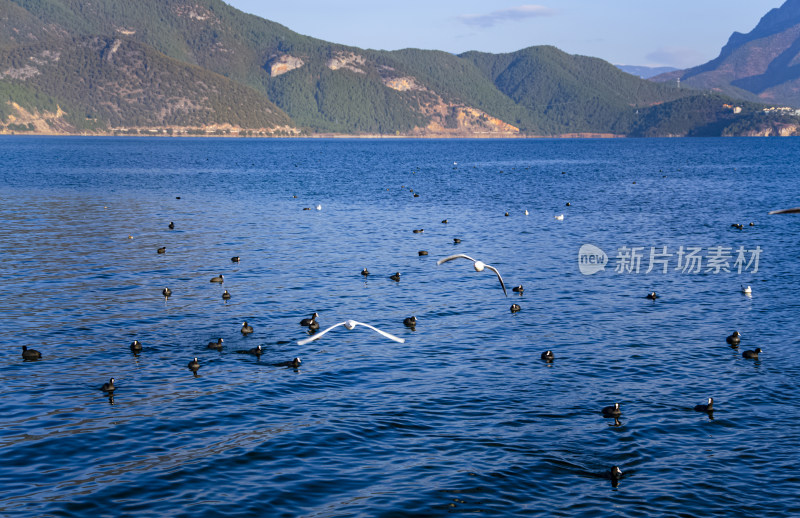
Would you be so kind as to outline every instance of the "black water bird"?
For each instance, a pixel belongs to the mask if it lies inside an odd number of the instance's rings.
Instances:
[[[241,333],[244,335],[250,334],[254,332],[253,327],[248,325],[246,321],[242,323]]]
[[[310,318],[305,318],[300,321],[300,325],[303,326],[307,327],[314,322],[315,322],[318,317],[318,313],[314,312]]]
[[[135,353],[141,352],[142,350],[142,345],[138,340],[134,340],[130,345],[130,350]]]
[[[170,230],[175,228],[174,222],[170,222],[168,226]]]
[[[165,298],[169,298],[172,294],[172,290],[171,290],[168,288],[164,288],[162,291],[162,293]]]
[[[110,378],[110,380],[102,385],[101,390],[105,392],[113,392],[115,389],[114,382],[114,378]]]
[[[448,219],[445,219],[441,221],[441,223],[446,224],[448,223]]]
[[[421,251],[418,251],[418,255],[421,256],[425,256],[429,255],[428,251],[423,250],[419,250]]]
[[[370,275],[370,273],[367,269],[366,267],[361,271],[361,275],[366,277],[366,276]]]
[[[215,283],[223,283],[224,281],[224,277],[221,273],[219,276],[211,278],[210,281],[210,282]]]
[[[742,357],[746,359],[755,359],[755,360],[759,359],[759,355],[762,351],[761,347],[754,350],[747,350],[742,353]]]
[[[240,261],[240,257],[238,256],[233,256],[235,257],[231,257],[231,261],[235,263],[239,263]]]
[[[650,300],[656,300],[658,297],[659,296],[655,293],[657,292],[652,292],[648,294],[647,294],[646,298]]]
[[[615,402],[613,406],[607,406],[601,409],[602,416],[607,418],[610,417],[619,417],[621,414],[620,404]]]
[[[248,350],[240,350],[234,351],[238,354],[244,354],[253,355],[259,357],[262,355],[263,351],[261,345],[259,345],[255,347]]]
[[[222,299],[224,300],[228,300],[231,299],[231,296],[227,290],[226,289],[222,295]]]
[[[195,357],[193,360],[188,363],[188,368],[193,371],[195,372],[200,368],[200,364],[198,360],[199,359]]]
[[[519,312],[521,309],[521,307],[517,304],[512,304],[510,308],[510,311],[513,313]]]
[[[423,233],[424,231],[424,229],[415,229],[414,228],[413,233]]]
[[[457,238],[454,238],[453,240],[454,244],[458,244],[461,243],[461,239]]]
[[[726,338],[726,342],[730,345],[735,347],[739,345],[740,343],[740,334],[738,331],[734,331],[732,335],[731,335]]]
[[[24,344],[22,347],[22,358],[25,360],[37,360],[43,358],[40,352],[36,350],[32,349],[28,349]]]
[[[709,396],[707,403],[708,404],[699,404],[694,407],[694,410],[700,412],[709,412],[707,413],[713,412],[713,398]]]
[[[393,281],[399,282],[400,280],[400,272],[396,272],[396,273],[390,276],[390,279],[395,280]]]
[[[272,366],[279,367],[291,367],[295,369],[299,368],[300,364],[302,363],[300,358],[295,357],[292,361],[291,361],[280,362],[272,364]]]
[[[162,248],[158,248],[157,251],[158,254],[165,254],[166,250],[166,247],[160,247]]]
[[[622,478],[623,474],[621,470],[618,466],[614,466],[610,469],[609,476],[612,483],[612,487],[616,488],[619,484],[619,480]]]
[[[409,317],[405,318],[403,322],[406,327],[415,328],[417,322],[417,318],[414,316]]]
[[[554,355],[552,351],[548,350],[542,353],[541,354],[541,360],[548,362],[550,362],[554,361]]]
[[[518,293],[522,294],[524,291],[524,287],[521,285],[517,286],[512,288],[512,292]]]
[[[214,341],[208,343],[207,348],[210,349],[221,350],[223,346],[223,340],[222,338],[218,338],[217,342],[212,342]]]

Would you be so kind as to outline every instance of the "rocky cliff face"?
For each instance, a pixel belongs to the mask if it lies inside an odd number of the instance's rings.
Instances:
[[[796,124],[789,124],[776,123],[772,124],[766,124],[738,132],[723,132],[723,136],[761,137],[777,137],[798,136],[800,133],[800,126]]]
[[[336,55],[331,58],[327,61],[326,66],[331,70],[345,69],[357,73],[364,74],[366,73],[364,69],[366,62],[364,57],[351,52],[337,52]]]
[[[15,128],[23,129],[23,132],[34,132],[38,134],[53,134],[68,133],[74,131],[74,127],[63,119],[65,113],[58,106],[55,112],[32,110],[27,110],[18,104],[10,101],[9,104],[11,111],[7,118],[6,124],[0,123],[0,134],[5,134],[12,133],[19,130]]]
[[[767,13],[753,30],[746,34],[734,33],[716,59],[694,68],[660,75],[652,80],[663,82],[679,81],[683,84],[698,88],[717,90],[751,100],[800,107],[800,0],[787,0],[782,6]]]
[[[418,128],[413,134],[429,136],[514,136],[520,133],[520,129],[499,119],[492,117],[480,110],[466,106],[441,103],[436,105],[429,106],[426,110],[431,117],[431,122],[424,128]]]
[[[302,59],[289,55],[281,55],[273,58],[267,63],[266,67],[271,77],[276,77],[301,67],[305,64]]]

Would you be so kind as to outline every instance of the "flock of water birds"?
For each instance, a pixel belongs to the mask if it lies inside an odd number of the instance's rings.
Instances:
[[[319,339],[341,326],[350,331],[360,326],[373,331],[386,338],[404,344],[404,339],[366,323],[350,320],[338,323],[319,332],[318,313],[314,312],[310,317],[302,319],[299,324],[307,328],[309,337],[296,342],[299,347]],[[470,261],[475,272],[491,271],[497,278],[505,296],[509,296],[506,285],[498,269],[493,266],[464,254],[454,254],[438,260],[437,266],[460,259]],[[617,427],[621,424],[619,419],[622,415],[621,404],[617,402],[601,409],[600,414],[605,418],[613,418]],[[605,478],[610,479],[613,487],[617,487],[623,474],[619,466],[612,466],[607,472],[600,474]],[[24,361],[35,361],[43,359],[41,352],[22,345],[22,357]],[[714,405],[713,397],[709,397],[705,404],[699,404],[694,407],[695,411],[707,413],[709,418],[713,419]],[[302,362],[298,356],[290,360],[270,364],[276,367],[299,369]],[[116,389],[115,379],[111,378],[99,388],[113,401],[113,394]],[[725,339],[730,347],[737,350],[741,341],[741,335],[737,330]],[[234,351],[237,353],[253,355],[259,358],[264,353],[260,344],[251,349]],[[758,360],[762,349],[757,348],[742,352],[742,358]],[[197,356],[187,363],[187,367],[196,377],[201,365]],[[222,337],[208,343],[206,348],[222,351],[224,341]],[[543,362],[551,363],[555,361],[555,354],[550,349],[541,353],[540,357]],[[137,339],[130,344],[131,353],[137,355],[143,352],[143,346]],[[403,325],[414,330],[417,323],[416,315],[404,318]],[[251,335],[255,329],[245,321],[240,330],[243,336]],[[209,282],[221,285],[225,282],[224,274],[211,278]],[[169,287],[165,287],[160,294],[167,300],[173,293]],[[512,288],[513,292],[522,295],[525,289],[521,284]],[[397,272],[388,278],[399,283],[402,273]],[[751,286],[742,287],[742,293],[749,296],[753,293]],[[645,298],[654,301],[660,297],[655,292],[650,292]],[[521,310],[519,304],[513,303],[509,310],[514,313]],[[231,295],[226,289],[221,296],[226,302],[231,299]],[[366,266],[360,273],[366,278],[371,275]],[[241,257],[233,256],[230,261],[238,265],[241,261]],[[156,249],[156,254],[165,254],[167,246]],[[555,220],[564,221],[564,214],[555,215]],[[429,251],[419,250],[419,256],[427,256]],[[170,222],[168,226],[170,230],[175,229],[175,222]],[[425,229],[414,229],[413,233],[422,233]],[[454,237],[454,243],[459,244],[461,240]],[[322,210],[321,205],[315,205],[316,210]],[[445,219],[441,222],[446,225],[449,221]],[[309,206],[302,210],[312,210]],[[741,225],[733,225],[741,230]],[[568,201],[565,206],[572,206]],[[134,239],[129,234],[128,239]],[[511,215],[506,211],[505,216]],[[413,193],[418,197],[420,193]]]

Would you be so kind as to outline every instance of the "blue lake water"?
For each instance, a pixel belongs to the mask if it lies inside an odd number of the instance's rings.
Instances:
[[[566,516],[797,516],[800,512],[800,303],[800,215],[766,215],[771,210],[800,206],[800,139],[750,139],[437,141],[173,139],[0,137],[0,251],[4,264],[0,353],[0,516],[417,516],[480,512],[487,515]],[[309,336],[297,322],[317,311],[322,329],[350,318],[405,338],[398,344],[362,327],[337,329],[302,347],[295,342]],[[584,243],[598,246],[609,257],[605,270],[586,276],[579,270],[578,251]],[[436,260],[460,252],[497,267],[510,289],[507,298],[491,271],[475,272],[465,259],[436,266]],[[677,269],[680,249],[699,248],[700,272]],[[599,415],[601,407],[621,402],[620,425]],[[22,361],[22,344],[42,352],[41,361]],[[625,248],[641,253],[640,270],[625,261]],[[617,487],[605,476],[615,464],[624,471]],[[735,329],[743,336],[738,351],[724,342]],[[117,380],[113,398],[99,389],[111,376]],[[714,415],[692,410],[713,396]],[[648,273],[651,252],[670,253],[659,263]],[[758,361],[743,359],[741,352],[762,347]],[[222,352],[206,349],[208,341],[224,338]],[[274,364],[301,357],[299,370]],[[137,357],[128,348],[135,338],[145,347]],[[186,366],[195,356],[201,365],[196,377]],[[547,348],[557,357],[551,365],[539,359]],[[249,337],[239,333],[244,320],[256,329]],[[402,324],[411,314],[419,319],[414,331]],[[235,353],[259,345],[260,357]],[[752,285],[752,297],[741,294],[740,285]],[[224,273],[222,287],[208,280]]]

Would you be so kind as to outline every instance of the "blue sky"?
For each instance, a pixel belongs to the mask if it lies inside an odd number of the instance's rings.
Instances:
[[[406,0],[391,2],[376,0],[280,0],[224,0],[235,7],[282,24],[297,32],[329,41],[365,48],[393,50],[410,47],[441,50],[456,53],[472,50],[491,52],[508,52],[534,45],[553,45],[569,53],[596,56],[616,64],[687,67],[699,64],[715,57],[733,31],[749,32],[766,12],[783,4],[784,0],[526,0],[519,1],[439,0]]]

